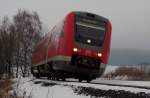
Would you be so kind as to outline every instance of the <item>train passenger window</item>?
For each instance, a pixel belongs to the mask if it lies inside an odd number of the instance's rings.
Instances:
[[[63,37],[64,35],[64,26],[65,22],[64,20],[61,24],[61,31],[60,36]]]
[[[51,43],[54,38],[54,35],[56,26],[54,26],[50,32],[51,32],[49,40],[49,43]]]

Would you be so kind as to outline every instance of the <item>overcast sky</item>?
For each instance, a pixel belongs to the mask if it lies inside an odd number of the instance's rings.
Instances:
[[[44,24],[49,30],[65,16],[68,12],[73,11],[86,11],[98,14],[99,15],[106,17],[112,22],[113,31],[112,32],[112,42],[111,47],[114,48],[126,48],[133,49],[146,50],[150,50],[150,0],[0,0],[0,18],[1,18],[6,15],[11,17],[12,16],[17,13],[18,9],[26,9],[29,11],[37,11],[41,19]]]

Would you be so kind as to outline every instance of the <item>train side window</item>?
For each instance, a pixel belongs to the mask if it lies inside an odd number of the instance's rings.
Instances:
[[[49,40],[49,44],[50,43],[53,41],[54,37],[55,30],[56,26],[54,26],[50,32],[51,32]]]
[[[45,41],[45,36],[43,36],[41,40],[39,42],[35,47],[33,51],[34,52],[40,51],[42,49],[44,41]]]
[[[51,43],[52,39],[52,31],[49,32],[51,32],[49,40],[49,43]]]
[[[33,50],[33,53],[37,52],[39,49],[38,45],[37,47],[36,45]]]
[[[64,35],[64,26],[65,22],[64,20],[61,24],[61,31],[60,36],[63,37]]]

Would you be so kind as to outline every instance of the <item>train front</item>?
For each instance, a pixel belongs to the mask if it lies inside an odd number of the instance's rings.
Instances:
[[[71,60],[71,64],[77,68],[76,73],[78,73],[81,78],[81,79],[88,78],[93,79],[97,77],[100,77],[103,72],[104,72],[106,65],[108,62],[109,53],[110,49],[110,45],[111,29],[111,25],[108,19],[105,18],[94,14],[83,12],[76,12],[74,15],[74,41],[73,52]]]

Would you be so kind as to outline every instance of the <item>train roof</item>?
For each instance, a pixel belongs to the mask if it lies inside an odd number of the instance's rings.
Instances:
[[[74,15],[77,15],[89,18],[95,18],[95,19],[103,21],[108,22],[108,19],[104,17],[93,13],[88,12],[84,11],[86,12],[82,11],[72,11],[76,14]]]

